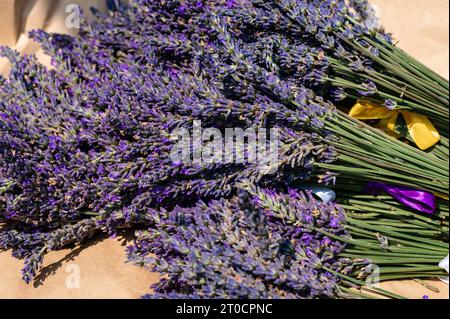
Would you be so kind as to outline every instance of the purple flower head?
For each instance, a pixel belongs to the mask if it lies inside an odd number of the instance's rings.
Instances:
[[[152,298],[252,298],[307,298],[323,296],[333,296],[338,279],[333,275],[321,269],[322,262],[333,263],[331,249],[335,244],[332,240],[321,235],[308,225],[298,226],[287,216],[289,209],[302,210],[317,205],[314,200],[292,190],[287,194],[279,194],[270,190],[262,190],[254,189],[257,193],[242,191],[238,195],[228,200],[213,201],[208,203],[200,202],[189,208],[178,207],[171,211],[154,211],[150,217],[158,224],[158,229],[151,228],[146,232],[141,233],[133,246],[127,248],[129,259],[138,264],[148,264],[153,270],[164,274],[166,278],[156,285]],[[251,198],[258,198],[258,203],[265,213],[272,207],[276,208],[272,217],[266,218],[259,208],[254,206]],[[291,236],[300,229],[295,238]],[[171,284],[166,285],[168,279]]]
[[[386,99],[384,104],[387,109],[391,111],[396,109],[397,105],[397,102],[389,99],[387,101]]]
[[[375,95],[378,92],[377,87],[375,83],[371,81],[365,81],[365,82],[361,84],[362,89],[358,90],[358,93],[363,96],[368,97]]]

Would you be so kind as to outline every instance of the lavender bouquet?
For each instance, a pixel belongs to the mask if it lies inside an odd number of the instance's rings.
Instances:
[[[116,1],[108,14],[97,13],[97,21],[83,24],[78,38],[35,31],[30,34],[52,58],[52,69],[45,68],[31,56],[23,56],[5,47],[0,53],[11,61],[12,69],[8,79],[0,78],[0,222],[4,223],[0,232],[0,249],[12,249],[14,257],[25,259],[23,277],[29,283],[36,275],[46,252],[85,240],[101,230],[113,235],[125,228],[147,228],[130,252],[130,258],[142,264],[159,265],[157,270],[170,275],[155,291],[161,296],[218,297],[330,297],[338,292],[350,293],[347,286],[338,284],[338,278],[361,285],[352,271],[368,264],[366,257],[374,255],[364,249],[358,250],[362,262],[349,270],[339,264],[344,242],[351,240],[341,225],[343,212],[336,205],[323,206],[297,193],[283,195],[251,189],[251,202],[236,197],[242,184],[255,184],[265,188],[285,190],[295,183],[314,182],[340,185],[354,183],[361,188],[368,182],[388,183],[448,195],[448,168],[446,160],[404,144],[344,114],[309,88],[302,74],[324,59],[316,59],[317,50],[308,39],[294,45],[276,33],[241,28],[247,10],[258,10],[262,25],[273,24],[268,7],[247,1],[224,1],[136,0],[128,4]],[[174,161],[171,155],[177,141],[172,138],[174,130],[194,130],[199,120],[202,128],[279,129],[281,142],[274,175],[263,174],[254,162],[216,162]],[[283,240],[283,228],[298,237],[310,232],[324,243],[315,241],[320,251],[309,254],[306,243],[291,243],[300,253],[279,253],[285,246],[278,242],[268,245],[270,235]],[[220,239],[218,264],[226,264],[228,281],[217,274],[211,253],[203,260],[201,254],[208,251],[201,244],[212,237]],[[270,255],[278,275],[251,268],[245,259],[233,266],[234,256],[247,258],[258,268]],[[232,236],[240,230],[245,233],[242,239],[256,246],[241,254],[242,247],[232,246]],[[357,237],[368,227],[354,218],[352,226]],[[434,242],[421,245],[421,253],[431,245],[440,254],[446,245]],[[312,228],[296,224],[295,218],[307,218],[309,224],[322,223],[320,227]],[[149,253],[162,254],[158,260],[147,258]],[[401,249],[413,251],[417,244],[412,243]],[[186,146],[191,153],[199,152],[195,145]],[[240,277],[245,284],[241,289],[235,285]],[[404,240],[395,228],[393,238]],[[298,212],[292,216],[286,208],[280,212],[286,206]],[[372,213],[378,208],[371,205],[366,213]],[[239,224],[239,215],[250,224]],[[195,265],[202,269],[199,274],[192,270]],[[314,204],[320,206],[315,212],[309,211]],[[199,254],[187,254],[186,247]],[[428,276],[438,272],[426,269]],[[229,228],[214,228],[222,223]],[[289,206],[289,199],[297,200]],[[338,210],[335,217],[330,210]],[[313,278],[310,285],[305,278]]]
[[[140,266],[148,266],[151,270],[164,274],[164,279],[154,286],[154,293],[149,298],[307,298],[353,297],[362,295],[357,292],[349,289],[350,284],[343,280],[348,277],[340,274],[349,267],[358,267],[358,263],[338,256],[346,245],[324,234],[329,233],[337,237],[349,238],[345,223],[345,216],[342,209],[332,204],[324,204],[303,193],[291,190],[286,194],[278,194],[272,191],[250,187],[246,187],[250,192],[242,191],[230,200],[213,201],[208,204],[201,202],[192,208],[182,208],[178,207],[171,211],[152,211],[152,215],[155,225],[147,231],[140,232],[134,245],[127,248],[131,260]],[[374,292],[396,298],[400,297],[381,289],[373,288]],[[359,266],[368,262],[360,260]]]
[[[379,28],[373,11],[366,1],[350,1],[353,8],[342,1],[293,1],[250,1],[254,4],[243,9],[228,10],[227,15],[238,31],[246,36],[242,38],[254,53],[255,60],[270,67],[272,71],[293,81],[300,82],[312,87],[319,94],[336,101],[343,106],[362,101],[358,110],[350,113],[365,119],[380,119],[379,128],[393,135],[402,136],[414,143],[423,150],[429,150],[448,163],[448,82],[395,46],[390,36]],[[421,130],[415,127],[424,126],[428,127],[426,131]],[[432,123],[438,127],[437,131]]]
[[[448,81],[444,79],[397,47],[389,36],[379,28],[376,18],[367,1],[352,1],[351,4],[358,14],[353,13],[350,6],[338,1],[310,1],[288,0],[264,1],[253,1],[255,8],[241,15],[252,15],[254,19],[244,21],[252,23],[252,27],[281,34],[293,42],[302,41],[318,49],[316,57],[321,61],[309,76],[322,84],[328,83],[337,88],[341,96],[350,96],[355,98],[368,97],[383,102],[390,109],[412,110],[430,116],[439,127],[444,135],[448,137]],[[264,20],[266,24],[257,24]],[[270,20],[276,16],[277,21]],[[256,14],[261,16],[255,19]]]
[[[230,33],[225,25],[223,19],[217,17],[213,19],[220,43],[223,47],[217,55],[221,57],[216,60],[219,69],[225,81],[236,79],[249,85],[259,92],[275,100],[301,117],[303,112],[316,112],[315,119],[306,125],[308,130],[320,130],[327,135],[325,141],[334,147],[338,154],[337,161],[332,164],[319,165],[336,173],[341,181],[352,180],[365,181],[369,180],[422,189],[441,194],[447,194],[446,186],[448,182],[447,160],[437,158],[431,154],[427,154],[404,144],[352,118],[337,110],[329,103],[319,98],[305,100],[305,95],[312,97],[313,93],[300,84],[288,80],[284,80],[264,67],[252,62],[253,52],[245,50],[245,44],[238,38]],[[425,167],[438,169],[432,173]],[[425,181],[424,176],[429,173],[429,182]],[[413,174],[407,176],[399,173],[403,171],[406,174]]]

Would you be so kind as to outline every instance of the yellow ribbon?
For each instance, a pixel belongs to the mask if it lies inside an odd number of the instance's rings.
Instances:
[[[372,120],[379,119],[378,128],[382,129],[388,134],[396,138],[401,136],[395,132],[395,127],[399,114],[401,114],[406,122],[409,134],[415,143],[421,150],[425,150],[433,146],[440,141],[440,135],[429,119],[425,116],[402,110],[389,110],[383,105],[377,104],[373,102],[365,100],[359,100],[350,111],[348,115],[360,120]]]

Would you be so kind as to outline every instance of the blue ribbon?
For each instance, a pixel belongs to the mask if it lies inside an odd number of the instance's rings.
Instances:
[[[326,204],[333,202],[336,200],[336,193],[332,190],[329,188],[319,186],[303,185],[305,186],[300,186],[300,188],[307,191],[311,191],[311,193],[318,197]]]

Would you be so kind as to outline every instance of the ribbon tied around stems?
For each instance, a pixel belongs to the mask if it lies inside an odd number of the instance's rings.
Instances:
[[[436,207],[435,205],[436,199],[435,195],[427,192],[414,189],[397,186],[390,185],[378,182],[369,182],[366,187],[365,192],[372,195],[377,196],[383,191],[387,193],[404,205],[414,210],[422,212],[429,214],[434,214]]]
[[[419,149],[426,150],[438,143],[440,140],[440,135],[437,130],[431,122],[426,116],[403,110],[389,110],[383,105],[366,100],[358,100],[349,113],[350,116],[359,120],[375,120],[379,119],[378,128],[384,131],[391,136],[398,138],[401,136],[396,130],[396,126],[399,116],[402,115],[405,122],[410,136]]]

